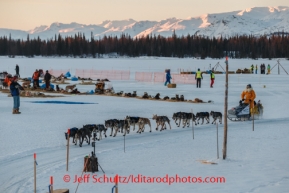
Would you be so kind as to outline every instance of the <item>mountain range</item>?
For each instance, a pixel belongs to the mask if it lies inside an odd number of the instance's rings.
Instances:
[[[27,31],[11,29],[0,28],[0,37],[6,36],[7,38],[11,34],[11,39],[21,39],[26,40],[28,34],[31,39],[39,37],[42,39],[50,39],[56,37],[54,36],[60,34],[63,36],[73,36],[78,33],[85,34],[86,38],[91,38],[92,33],[95,39],[102,38],[104,35],[109,36],[119,36],[122,34],[130,35],[132,37],[140,37],[150,35],[160,35],[165,37],[172,36],[174,31],[177,36],[196,35],[212,37],[228,37],[238,35],[252,35],[257,36],[264,35],[268,35],[279,32],[289,32],[289,6],[278,6],[276,7],[255,7],[242,10],[223,13],[209,14],[205,14],[197,17],[193,17],[185,19],[170,18],[165,20],[157,21],[136,21],[132,19],[122,20],[104,21],[100,24],[86,25],[73,22],[69,24],[55,22],[48,26],[43,25]]]

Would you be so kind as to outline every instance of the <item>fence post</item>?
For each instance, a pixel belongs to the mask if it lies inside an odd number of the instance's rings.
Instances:
[[[115,186],[116,188],[115,189],[116,191],[114,192],[118,193],[118,175],[116,175]]]
[[[219,159],[219,153],[218,140],[218,123],[216,123],[217,133],[217,159]]]
[[[36,153],[34,153],[34,193],[36,193]]]
[[[193,140],[194,138],[194,121],[193,110],[191,108],[192,120],[192,128]]]
[[[226,159],[227,153],[227,135],[228,129],[227,120],[228,100],[228,56],[226,56],[226,62],[225,60],[226,66],[226,77],[225,81],[226,79],[225,90],[225,96],[224,113],[224,132],[223,149],[223,159]]]
[[[67,161],[66,166],[66,171],[68,171],[69,156],[69,145],[70,133],[70,129],[68,129],[67,134],[67,158],[66,163]]]
[[[51,193],[53,193],[53,176],[51,176],[50,179],[50,187]]]
[[[254,111],[255,113],[254,109],[254,105],[253,103],[253,108],[251,109],[251,113],[253,118],[252,123],[252,131],[254,131]]]

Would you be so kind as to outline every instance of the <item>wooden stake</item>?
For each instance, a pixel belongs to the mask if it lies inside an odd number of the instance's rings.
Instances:
[[[69,143],[70,135],[69,137],[70,133],[70,129],[68,129],[67,134],[67,158],[66,163],[67,161],[66,166],[66,171],[68,171],[69,156]]]
[[[226,56],[226,77],[225,92],[225,96],[224,113],[224,133],[223,150],[223,159],[226,159],[227,151],[227,112],[228,106],[227,108],[228,102],[228,56]]]
[[[218,123],[216,123],[217,133],[217,159],[219,159],[219,153],[218,140]]]
[[[253,118],[252,125],[253,123],[252,127],[252,131],[254,131],[254,105],[253,103],[252,116]]]
[[[53,176],[51,176],[50,179],[50,185],[51,193],[53,193]]]
[[[280,75],[280,65],[278,63],[278,75]]]
[[[118,193],[118,175],[116,175],[115,180],[115,193]]]
[[[34,193],[36,193],[36,153],[34,153]]]
[[[194,138],[194,127],[193,114],[193,110],[191,108],[192,120],[192,128],[193,140]]]
[[[86,172],[87,168],[88,161],[90,158],[90,154],[87,159],[86,158],[84,166],[81,176],[82,178],[83,173]],[[80,182],[78,182],[77,189],[76,187],[75,193],[77,193],[77,192]]]
[[[125,135],[124,137],[124,154],[125,152]]]

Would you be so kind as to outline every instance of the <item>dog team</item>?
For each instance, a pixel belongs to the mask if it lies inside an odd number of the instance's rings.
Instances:
[[[93,140],[98,140],[98,141],[102,139],[102,134],[107,138],[106,131],[111,128],[110,136],[116,137],[117,133],[120,132],[125,136],[130,133],[130,127],[132,126],[134,131],[136,126],[138,126],[137,133],[141,134],[145,130],[145,126],[148,125],[150,128],[150,132],[152,132],[151,123],[148,118],[140,117],[136,117],[126,116],[124,120],[113,119],[105,120],[105,124],[88,124],[79,129],[75,127],[70,128],[70,133],[65,133],[66,141],[68,136],[69,137],[73,138],[73,142],[76,146],[78,140],[80,148],[85,140],[89,144],[91,136]],[[195,122],[195,125],[199,124],[199,120],[202,119],[202,124],[204,123],[204,119],[207,119],[207,125],[210,121],[210,115],[213,119],[212,124],[216,124],[217,119],[219,119],[219,123],[222,124],[222,113],[218,112],[210,111],[212,112],[197,112],[195,116],[193,113],[180,112],[174,113],[172,118],[175,122],[178,127],[183,123],[183,129],[185,126],[190,127],[190,121]],[[160,125],[160,131],[166,130],[166,123],[168,124],[171,130],[170,119],[166,116],[159,116],[155,113],[151,119],[156,121],[156,130],[158,130]]]

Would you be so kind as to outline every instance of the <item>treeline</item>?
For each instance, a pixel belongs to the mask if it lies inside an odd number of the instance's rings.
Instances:
[[[131,57],[146,56],[171,57],[199,57],[203,59],[207,57],[216,58],[221,58],[228,56],[231,58],[250,58],[254,59],[259,58],[289,58],[289,35],[285,33],[278,33],[277,35],[256,37],[252,36],[238,36],[227,38],[212,38],[190,35],[178,37],[175,33],[170,37],[155,36],[151,35],[139,38],[134,38],[124,34],[119,37],[115,36],[105,36],[101,39],[94,39],[92,33],[90,38],[87,39],[84,34],[79,34],[69,37],[62,37],[60,34],[49,40],[42,40],[38,37],[37,39],[30,39],[28,34],[27,40],[15,40],[10,37],[0,37],[0,55],[9,57],[20,56],[32,57],[37,56],[56,56],[79,57],[100,57],[105,54],[117,53],[118,56],[127,56]]]

